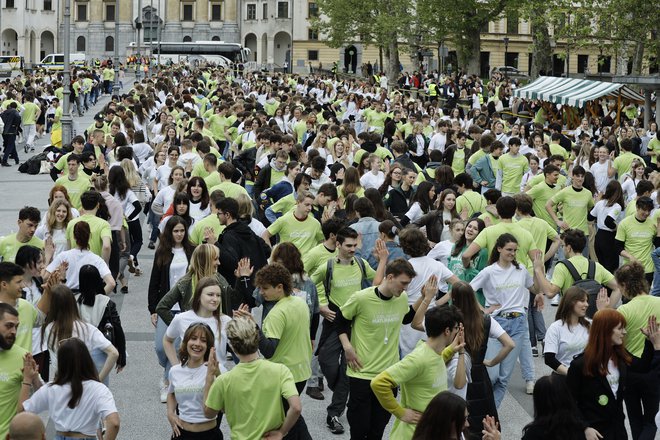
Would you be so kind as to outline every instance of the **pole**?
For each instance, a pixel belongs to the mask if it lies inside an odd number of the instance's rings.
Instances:
[[[113,95],[119,95],[119,22],[118,20],[115,23],[114,53],[114,74]],[[120,17],[119,8],[120,2],[116,2],[116,14],[117,20]]]
[[[161,22],[160,15],[159,14],[159,19],[157,22],[157,38],[158,54],[158,58],[157,63],[159,67],[159,71],[160,71],[161,61],[161,45],[160,43],[162,35],[162,31],[160,25],[160,20]],[[160,1],[158,2],[159,6],[159,13],[160,11],[160,7],[161,3]]]
[[[149,55],[150,63],[152,58],[153,52],[153,14],[154,16],[153,0],[151,0],[150,3],[150,7],[149,28],[150,32],[149,43]]]
[[[136,25],[137,31],[137,59],[136,57],[137,64],[137,68],[135,73],[136,81],[140,81],[141,77],[141,66],[142,52],[141,54],[142,46],[141,36],[142,24],[142,1],[138,0],[138,16]]]
[[[507,37],[506,36],[503,40],[505,47],[504,61],[505,71],[505,80],[509,81],[508,80],[508,73],[507,64],[508,52],[508,48],[509,38]]]
[[[64,56],[63,77],[63,99],[62,108],[63,112],[61,120],[62,130],[62,145],[70,144],[73,136],[73,120],[71,115],[70,94],[70,35],[70,16],[71,12],[70,7],[71,0],[64,0],[64,35],[63,52]]]

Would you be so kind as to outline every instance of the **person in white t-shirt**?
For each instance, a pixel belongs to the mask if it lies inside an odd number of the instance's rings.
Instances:
[[[470,283],[474,290],[482,289],[485,298],[486,308],[486,313],[491,314],[513,340],[516,346],[513,351],[500,363],[494,376],[493,387],[495,402],[498,407],[501,403],[518,357],[526,352],[521,349],[525,344],[530,345],[527,317],[527,308],[529,304],[530,290],[534,284],[534,280],[527,269],[516,261],[515,256],[518,246],[517,240],[513,235],[505,233],[498,238],[489,260],[490,265],[483,269]],[[532,394],[535,377],[532,359],[527,359],[528,362],[521,362],[523,377],[526,382],[526,392]],[[544,300],[540,294],[535,297],[534,306],[541,307]],[[540,271],[543,272],[543,266],[541,261]],[[528,354],[531,358],[531,349]]]
[[[589,337],[590,321],[585,317],[589,305],[587,292],[580,288],[574,286],[567,289],[563,294],[556,315],[556,320],[547,328],[544,349],[544,362],[558,374],[565,376],[573,359],[584,351]]]
[[[382,162],[381,158],[374,154],[369,154],[368,159],[370,166],[370,171],[363,174],[360,179],[360,183],[362,187],[366,190],[370,188],[378,189],[383,183],[385,179],[385,175],[381,170],[381,166]]]
[[[594,176],[596,188],[599,193],[604,193],[607,185],[615,176],[616,172],[612,165],[612,159],[607,147],[603,146],[597,150],[596,154],[599,161],[590,166],[590,173]]]
[[[50,309],[45,321],[42,335],[43,341],[47,344],[53,369],[57,374],[58,370],[57,353],[63,341],[72,338],[76,338],[82,341],[90,353],[97,349],[104,352],[107,356],[103,365],[97,365],[98,379],[104,381],[108,376],[119,357],[118,351],[106,337],[94,326],[82,320],[73,292],[65,285],[55,285],[51,290],[51,298]],[[118,373],[123,367],[117,364]]]
[[[102,439],[115,440],[120,429],[120,420],[113,396],[109,389],[100,382],[93,362],[85,343],[79,339],[73,337],[60,341],[57,362],[60,368],[53,381],[41,387],[28,399],[19,403],[19,412],[26,411],[37,414],[47,410],[57,432],[56,439],[74,438],[87,439],[96,439],[99,420],[103,421],[105,429]],[[30,367],[30,374],[35,374]]]
[[[227,372],[225,364],[227,343],[224,328],[231,318],[220,313],[221,305],[221,289],[216,277],[203,277],[197,284],[192,300],[192,309],[175,315],[166,331],[163,342],[165,352],[171,365],[176,365],[180,363],[174,344],[176,340],[182,338],[190,325],[197,322],[206,323],[213,331],[216,351],[221,372]]]
[[[438,290],[446,293],[449,289],[448,283],[452,284],[461,281],[445,265],[426,255],[429,249],[427,240],[422,231],[415,228],[402,230],[399,237],[401,247],[405,254],[412,257],[408,260],[417,274],[411,281],[406,291],[408,295],[408,301],[410,305],[414,304],[422,294],[422,288],[432,275],[437,277]],[[402,357],[413,351],[418,342],[424,337],[424,333],[413,328],[408,324],[401,327],[400,338],[400,351]],[[445,294],[439,301],[438,305],[445,303],[449,300],[449,294]]]
[[[169,372],[169,384],[167,400],[167,416],[173,432],[172,439],[195,439],[217,438],[219,434],[216,417],[209,418],[204,415],[204,392],[208,370],[207,362],[211,356],[216,357],[213,341],[217,339],[212,329],[217,327],[217,323],[210,326],[204,322],[198,321],[189,325],[182,336],[182,342],[178,353],[181,363],[177,365],[173,365]]]

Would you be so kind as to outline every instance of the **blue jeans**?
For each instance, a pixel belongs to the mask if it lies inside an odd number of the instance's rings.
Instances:
[[[55,440],[97,440],[96,437],[86,437],[82,438],[78,437],[72,437],[64,436],[57,434],[54,439]]]
[[[521,355],[526,356],[528,351],[529,360],[531,361],[531,347],[529,339],[528,319],[525,313],[520,316],[515,318],[507,319],[496,315],[495,319],[503,328],[516,344],[515,347],[500,364],[494,367],[488,368],[489,375],[493,386],[494,399],[497,407],[499,407],[503,399],[517,360]],[[533,362],[526,363],[521,361],[521,367],[523,376],[526,381],[535,379],[534,365]],[[489,344],[486,356],[487,359],[491,359],[500,351],[501,345],[496,339]]]
[[[97,372],[100,372],[105,364],[107,358],[107,354],[105,352],[98,349],[94,349],[91,353],[91,356],[97,370]],[[102,381],[104,385],[109,386],[109,375]]]
[[[163,338],[165,334],[168,327],[163,320],[159,316],[157,323],[154,339],[155,345],[155,349],[159,363],[164,369],[164,379],[168,380],[169,375],[169,371],[171,368],[171,364],[166,356],[163,344]],[[181,343],[181,339],[177,338],[174,342],[175,350],[178,352],[179,347]],[[178,311],[174,311],[170,313],[176,314],[181,313]]]
[[[157,240],[159,235],[159,231],[158,226],[159,226],[160,216],[156,215],[153,211],[149,210],[148,214],[148,218],[147,220],[149,225],[153,226],[152,227],[150,234],[150,241],[155,243]]]
[[[651,252],[651,256],[654,266],[654,276],[653,283],[651,291],[651,295],[656,296],[660,296],[660,246]]]

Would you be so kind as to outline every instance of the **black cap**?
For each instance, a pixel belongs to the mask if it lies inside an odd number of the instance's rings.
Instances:
[[[104,115],[102,113],[98,113],[94,116],[94,120],[99,121],[103,121],[104,119]]]

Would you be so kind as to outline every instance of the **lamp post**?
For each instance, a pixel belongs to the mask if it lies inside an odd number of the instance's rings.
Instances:
[[[136,25],[137,33],[137,59],[136,59],[138,67],[135,73],[136,81],[140,81],[141,77],[141,55],[142,57],[141,50],[141,40],[142,18],[142,1],[140,0],[138,2],[138,16]]]
[[[114,49],[114,74],[113,95],[119,95],[119,33],[119,24],[118,20],[115,24]],[[119,6],[120,2],[116,2],[116,16],[119,20],[120,15],[119,12]]]
[[[71,115],[70,92],[70,32],[70,7],[71,0],[64,0],[64,23],[63,64],[63,96],[61,124],[62,128],[62,145],[71,143],[73,135],[73,120]]]
[[[505,80],[508,80],[507,57],[508,59],[508,47],[509,41],[510,41],[508,37],[504,37],[503,40],[505,48],[504,60],[505,76]]]

